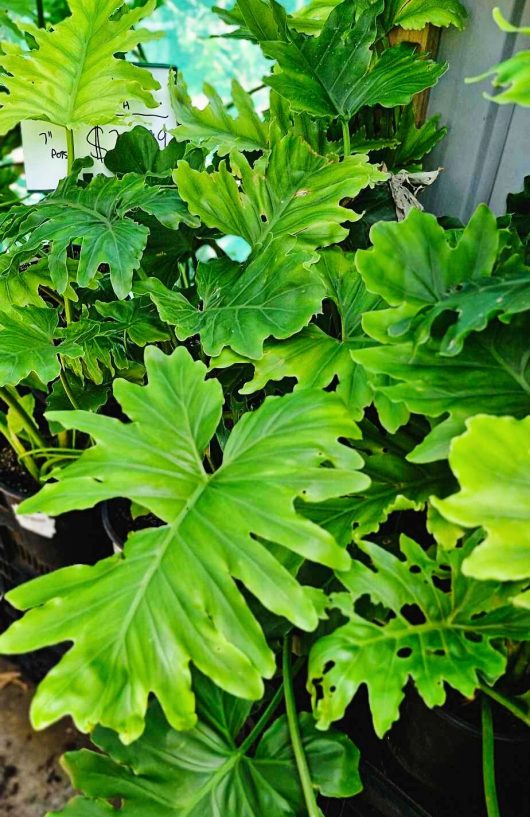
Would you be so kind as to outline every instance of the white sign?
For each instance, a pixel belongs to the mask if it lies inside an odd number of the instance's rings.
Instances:
[[[150,129],[162,149],[172,136],[167,132],[176,126],[175,116],[171,108],[168,84],[169,68],[150,68],[151,72],[160,84],[161,88],[152,94],[159,103],[159,108],[149,108],[134,102],[124,102],[121,116],[130,118],[133,124],[122,126],[114,124],[82,128],[74,132],[74,150],[76,158],[90,156],[95,164],[86,171],[95,174],[100,173],[111,175],[104,165],[104,158],[107,152],[114,147],[118,135],[131,129],[139,123]],[[67,150],[65,129],[47,122],[27,120],[21,123],[23,152],[25,165],[27,191],[46,191],[55,189],[58,183],[67,173]]]
[[[16,514],[16,517],[21,527],[46,538],[53,538],[56,532],[56,522],[54,518],[50,517],[43,513],[23,514],[18,514],[18,503],[12,506]]]

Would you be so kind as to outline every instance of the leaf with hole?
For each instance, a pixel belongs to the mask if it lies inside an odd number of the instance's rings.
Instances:
[[[504,673],[507,658],[497,639],[527,640],[530,623],[530,612],[516,609],[511,601],[515,585],[476,581],[462,575],[461,564],[474,546],[472,540],[463,548],[445,552],[441,563],[430,557],[421,547],[406,536],[401,536],[401,557],[394,556],[379,546],[365,542],[361,548],[369,559],[369,565],[355,560],[348,572],[336,574],[349,593],[336,595],[331,599],[349,621],[317,641],[311,650],[309,662],[309,683],[319,727],[325,730],[330,723],[343,717],[346,708],[362,684],[366,684],[376,733],[382,737],[397,719],[406,684],[411,678],[418,693],[429,707],[441,706],[446,701],[446,684],[470,699],[484,677],[491,685]],[[389,611],[384,620],[370,620],[355,611],[355,601],[365,595]],[[451,593],[445,591],[445,584],[450,584]],[[448,565],[450,570],[442,571],[443,565]]]

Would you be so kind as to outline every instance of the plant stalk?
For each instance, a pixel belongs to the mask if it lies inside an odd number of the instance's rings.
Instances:
[[[16,434],[8,429],[7,424],[0,423],[0,433],[2,434],[18,456],[19,460],[24,466],[30,475],[35,479],[37,483],[40,481],[38,468],[31,455],[32,452],[27,452],[22,443]]]
[[[67,127],[66,132],[67,154],[67,174],[70,175],[72,171],[74,160],[75,162],[74,136],[73,131]]]
[[[293,679],[291,668],[291,638],[287,635],[284,640],[282,665],[283,673],[284,693],[287,717],[292,747],[304,796],[308,817],[323,817],[317,803],[310,772],[304,750],[301,736],[294,692]]]
[[[45,28],[44,5],[43,0],[36,0],[37,22],[39,28]]]
[[[72,317],[72,308],[70,299],[65,294],[63,297],[64,310],[65,314],[65,322],[67,326],[71,323]]]
[[[79,406],[75,398],[68,382],[67,376],[65,371],[61,366],[60,375],[60,380],[64,390],[72,406],[75,410],[79,410]]]
[[[0,387],[0,397],[13,412],[16,413],[19,419],[27,433],[33,445],[37,447],[46,447],[46,442],[40,433],[36,424],[32,417],[26,411],[23,405],[19,402],[18,395],[15,389],[9,389],[9,387]]]
[[[490,687],[486,684],[480,683],[479,686],[483,694],[488,696],[495,701],[528,726],[530,726],[530,716],[523,711],[511,698]]]
[[[241,744],[239,750],[241,754],[245,754],[252,746],[267,726],[273,714],[280,704],[282,700],[284,692],[284,686],[282,682],[261,716],[251,731]]]
[[[351,151],[351,146],[349,126],[349,122],[343,119],[341,120],[343,139],[343,154],[344,158],[350,155]]]
[[[481,702],[482,726],[482,747],[483,769],[483,777],[484,793],[487,813],[488,817],[501,817],[497,797],[495,775],[494,748],[494,736],[493,723],[490,700],[483,694]]]

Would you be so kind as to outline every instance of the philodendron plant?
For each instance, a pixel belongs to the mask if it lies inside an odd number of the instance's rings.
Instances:
[[[39,729],[68,714],[100,749],[66,755],[75,786],[85,792],[58,813],[73,817],[156,817],[318,817],[318,798],[347,798],[361,791],[357,750],[347,735],[334,729],[361,685],[367,685],[376,733],[382,737],[396,720],[409,680],[429,707],[443,705],[449,687],[467,697],[483,692],[510,703],[506,687],[530,632],[530,611],[519,601],[526,575],[483,576],[468,569],[488,549],[478,516],[452,519],[457,484],[449,464],[470,435],[484,434],[507,411],[522,424],[530,406],[526,341],[529,275],[521,218],[499,220],[480,206],[468,225],[446,229],[418,209],[397,224],[389,184],[394,171],[415,172],[442,135],[435,122],[415,123],[412,97],[435,84],[446,68],[408,46],[389,45],[392,26],[463,25],[465,11],[459,2],[351,0],[290,15],[274,0],[239,0],[229,18],[272,59],[270,106],[262,116],[237,82],[230,108],[208,87],[208,106],[195,108],[180,75],[169,86],[179,124],[164,152],[142,127],[123,135],[105,158],[109,175],[81,181],[82,157],[56,190],[33,206],[8,208],[3,224],[0,288],[0,354],[5,402],[36,413],[17,437],[45,486],[22,504],[21,511],[55,514],[125,498],[150,527],[131,533],[121,552],[92,566],[77,565],[40,577],[8,593],[9,602],[28,613],[0,637],[0,650],[11,655],[66,641],[72,645],[37,689],[31,720]],[[114,0],[76,0],[66,21],[36,33],[33,51],[6,50],[6,101],[0,112],[0,129],[26,118],[44,119],[67,128],[112,121],[124,99],[135,96],[150,105],[154,79],[117,57],[145,36],[133,26],[148,9],[125,10]],[[313,700],[301,704],[304,679]],[[45,76],[37,98],[32,76]],[[10,441],[19,426],[5,419]],[[39,446],[52,461],[39,466]],[[499,523],[488,535],[499,545]],[[29,425],[46,439],[32,441]]]

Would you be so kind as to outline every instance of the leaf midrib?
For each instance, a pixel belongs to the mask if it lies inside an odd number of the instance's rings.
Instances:
[[[77,100],[82,79],[87,59],[87,55],[93,38],[95,33],[94,20],[95,15],[89,15],[88,18],[89,25],[88,26],[87,36],[83,38],[83,47],[81,57],[77,63],[77,71],[74,70],[74,78],[71,93],[68,95],[70,103],[68,109],[68,116],[65,117],[66,121],[72,121],[77,105]]]
[[[139,586],[132,601],[131,606],[125,619],[119,631],[116,643],[120,645],[125,641],[128,630],[133,621],[137,611],[144,598],[148,593],[150,585],[154,578],[158,573],[166,554],[173,543],[174,533],[180,526],[184,520],[196,505],[205,490],[209,484],[210,480],[209,476],[204,471],[204,478],[187,501],[181,511],[179,515],[172,524],[168,526],[166,533],[166,540],[165,544],[161,546],[156,556],[152,561],[148,569],[142,582]]]

